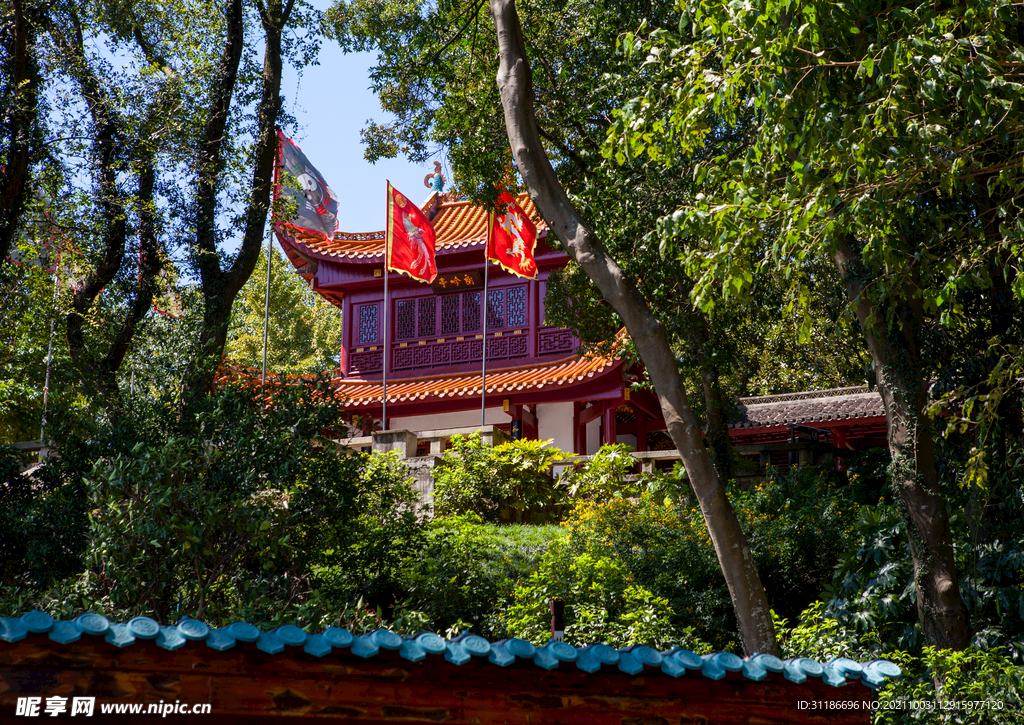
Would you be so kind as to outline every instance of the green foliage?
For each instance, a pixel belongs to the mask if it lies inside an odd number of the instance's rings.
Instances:
[[[1006,460],[992,471],[987,492],[972,486],[955,486],[966,474],[967,463],[953,459],[945,470],[944,489],[950,492],[954,551],[961,576],[961,592],[972,620],[974,645],[983,649],[1005,647],[1009,656],[1019,663],[1024,662],[1024,552],[1019,531],[1024,509],[1024,451],[1017,445],[1007,452]],[[852,632],[871,634],[878,642],[877,650],[906,650],[919,654],[922,643],[916,615],[916,595],[905,520],[899,508],[884,498],[875,505],[861,507],[854,528],[854,543],[840,558],[834,583],[827,588],[829,613]]]
[[[522,440],[508,442],[492,447],[483,442],[479,436],[454,436],[442,464],[435,471],[435,509],[438,516],[476,512],[487,522],[508,521],[541,523],[557,517],[561,495],[550,473],[552,465],[571,457],[546,441]]]
[[[506,635],[501,612],[511,598],[514,586],[534,570],[551,541],[561,535],[559,527],[485,524],[476,513],[437,518],[427,526],[426,544],[422,551],[405,562],[402,581],[408,593],[404,606],[427,615],[429,628],[438,632],[466,629],[493,639],[500,639]]]
[[[507,627],[518,636],[541,637],[546,630],[546,601],[558,597],[567,603],[567,629],[579,643],[602,637],[623,643],[645,637],[662,643],[680,637],[696,637],[717,649],[735,648],[737,637],[729,595],[701,513],[689,497],[679,495],[678,486],[659,477],[622,487],[622,446],[602,448],[593,471],[568,475],[569,482],[577,475],[576,506],[562,525],[567,535],[550,545],[537,570],[515,588],[515,603],[507,609]],[[823,586],[832,580],[836,560],[853,545],[853,524],[858,508],[841,473],[808,466],[783,476],[774,472],[769,480],[748,491],[732,488],[730,497],[763,578],[769,603],[785,616],[795,616],[818,597]]]
[[[735,635],[729,598],[699,513],[676,505],[659,503],[652,495],[644,493],[637,501],[622,498],[578,504],[563,525],[565,538],[553,541],[536,571],[515,588],[515,601],[504,614],[509,633],[536,641],[544,639],[549,626],[548,601],[556,597],[566,602],[566,640],[578,644],[600,641],[618,644],[687,644],[692,649],[704,647],[699,640],[710,639],[715,648],[728,647]]]
[[[102,427],[89,419],[83,421],[65,409],[51,410],[47,438],[58,446],[57,455],[50,458],[30,475],[19,475],[17,465],[20,457],[5,458],[5,477],[0,485],[0,525],[4,559],[0,566],[4,586],[23,585],[31,588],[46,587],[56,581],[83,571],[82,555],[87,539],[88,488],[84,479],[100,452],[111,450],[117,437],[103,435]],[[128,431],[118,429],[117,434],[127,435]]]
[[[999,725],[1019,722],[1019,711],[1024,702],[1024,667],[1014,663],[1004,650],[998,648],[989,650],[973,648],[962,652],[925,647],[919,655],[899,650],[880,650],[877,636],[871,631],[862,633],[848,629],[827,614],[825,603],[819,601],[812,604],[801,614],[799,624],[791,629],[786,628],[786,620],[775,620],[783,657],[809,657],[823,662],[836,657],[848,657],[861,660],[884,658],[899,664],[903,676],[880,689],[877,696],[880,706],[873,715],[875,725],[910,725],[915,722],[930,725]]]
[[[710,362],[719,368],[726,397],[841,386],[862,382],[866,359],[855,328],[844,315],[843,294],[833,270],[819,264],[805,274],[804,298],[813,308],[800,318],[786,313],[791,301],[783,275],[749,276],[757,305],[718,293],[714,311],[696,314],[690,301],[693,281],[653,231],[661,219],[692,199],[701,189],[688,162],[671,166],[640,160],[621,166],[599,153],[614,113],[649,81],[650,72],[616,51],[623,29],[678,27],[678,16],[672,4],[556,2],[534,2],[520,14],[535,93],[535,111],[549,157],[573,201],[613,257],[666,327],[690,391],[701,391],[700,365]],[[332,33],[342,47],[379,52],[372,83],[384,110],[394,115],[392,122],[372,123],[364,132],[368,158],[405,154],[418,163],[440,145],[447,152],[459,190],[483,202],[495,196],[495,184],[507,183],[509,160],[502,108],[494,82],[495,32],[486,5],[460,1],[440,4],[361,0],[338,0],[327,14]],[[580,267],[572,263],[548,278],[546,322],[570,328],[590,349],[606,350],[622,324]],[[745,151],[745,139],[738,133],[718,135],[715,152],[729,157]],[[700,414],[700,394],[692,396]]]
[[[863,243],[863,263],[889,281],[869,292],[875,298],[902,294],[900,279],[921,290],[927,308],[957,317],[962,294],[973,288],[999,286],[994,274],[1021,291],[1019,234],[1014,224],[1020,175],[1014,170],[1024,141],[1024,126],[1007,111],[1022,100],[1020,84],[1010,81],[1014,59],[1020,54],[1019,18],[1008,2],[970,2],[953,6],[805,3],[794,11],[784,4],[760,2],[739,6],[700,1],[678,5],[682,15],[678,29],[656,29],[647,37],[626,36],[622,48],[647,68],[645,91],[618,110],[603,153],[624,163],[641,157],[671,164],[684,157],[696,161],[691,172],[704,191],[659,226],[668,239],[703,233],[706,243],[685,251],[692,269],[699,269],[698,298],[708,300],[712,285],[740,288],[752,260],[746,254],[769,226],[775,232],[770,254],[781,265],[805,258],[840,235],[855,234]],[[747,134],[746,152],[732,156],[699,155],[723,125]],[[987,264],[987,254],[1004,255],[1011,267],[996,270]],[[986,218],[1004,199],[1007,203],[997,217]],[[919,256],[899,252],[917,248]]]
[[[746,491],[733,489],[730,494],[734,509],[742,525],[762,578],[770,605],[782,616],[794,617],[819,596],[822,588],[832,580],[837,562],[854,544],[854,524],[860,508],[853,500],[850,485],[844,475],[828,468],[802,466],[785,474],[771,469],[767,480]]]
[[[879,703],[900,703],[891,710],[880,708],[874,719],[876,725],[884,723],[922,723],[926,725],[1008,725],[1019,722],[1021,709],[1024,704],[1024,667],[1014,664],[1002,651],[972,649],[964,651],[942,650],[927,646],[919,659],[903,652],[893,652],[887,657],[900,665],[904,672],[903,679],[881,689],[878,694]]]
[[[43,389],[46,385],[46,363],[50,350],[51,328],[55,342],[49,385],[49,405],[83,405],[64,342],[64,328],[60,299],[56,292],[57,277],[45,270],[54,261],[42,254],[36,245],[24,242],[17,245],[16,255],[23,261],[21,266],[0,261],[0,440],[25,441],[38,439],[43,416]]]
[[[0,262],[0,309],[11,314],[0,319],[0,436],[24,440],[38,435],[48,333],[55,318],[56,343],[50,390],[70,398],[83,396],[112,415],[120,414],[133,374],[121,369],[126,360],[143,377],[149,359],[133,346],[133,337],[148,325],[159,327],[151,303],[174,295],[186,270],[207,289],[189,345],[176,346],[191,357],[175,379],[163,380],[172,388],[191,375],[193,388],[208,391],[212,366],[198,362],[207,356],[219,365],[232,300],[251,272],[267,212],[274,154],[272,148],[257,151],[262,139],[272,144],[274,127],[295,123],[286,112],[279,112],[279,69],[283,63],[299,67],[316,60],[319,13],[302,1],[239,6],[236,18],[231,5],[203,0],[187,3],[134,0],[130,3],[29,2],[15,14],[6,3],[2,25],[9,36],[14,18],[27,15],[27,48],[17,49],[31,67],[46,68],[39,78],[40,104],[31,111],[37,126],[20,132],[18,146],[31,146],[27,190],[33,197],[11,233],[19,243],[15,256],[23,259],[45,248],[61,282],[60,294],[53,295],[53,277]],[[5,99],[2,126],[13,134],[11,110],[36,87],[7,87],[17,69],[6,56],[0,70],[0,93]],[[10,151],[6,144],[0,153],[11,164]]]
[[[846,629],[835,619],[827,615],[825,604],[821,601],[814,601],[798,617],[799,624],[791,629],[787,628],[788,620],[780,617],[773,610],[773,617],[780,649],[780,656],[785,658],[800,657],[808,657],[823,662],[838,657],[860,658],[864,653],[857,634]]]
[[[275,568],[275,560],[286,557],[290,541],[287,524],[287,487],[286,480],[269,486],[223,485],[217,460],[225,451],[214,446],[204,448],[186,439],[170,439],[161,446],[136,445],[132,450],[97,464],[93,472],[89,543],[85,557],[97,580],[95,587],[108,603],[104,608],[116,611],[145,611],[166,622],[195,611],[194,616],[222,620],[231,608],[232,594],[258,582],[265,572]]]
[[[365,598],[370,605],[389,611],[405,590],[401,582],[401,569],[408,560],[419,556],[423,546],[418,494],[412,489],[412,479],[395,451],[384,454],[361,454],[341,460],[328,458],[329,465],[312,484],[303,484],[295,494],[294,515],[301,542],[302,557],[313,574],[314,584],[324,596],[333,601],[353,601],[357,597]],[[331,469],[339,465],[349,472],[348,485],[340,485],[346,480]]]
[[[637,460],[630,455],[632,448],[626,444],[602,445],[596,453],[583,464],[566,470],[558,484],[565,487],[567,497],[573,501],[586,500],[590,501],[604,500],[610,497],[634,494],[643,486],[638,483],[628,483],[625,478],[636,468]]]
[[[0,489],[7,505],[0,519],[0,550],[5,587],[4,609],[39,607],[66,617],[89,608],[122,618],[146,613],[168,622],[187,614],[221,624],[239,618],[253,621],[322,624],[378,607],[390,610],[399,595],[398,573],[403,562],[420,549],[420,522],[407,472],[394,456],[339,456],[326,434],[339,431],[342,412],[323,382],[303,381],[275,386],[272,406],[257,387],[226,385],[207,398],[192,427],[180,428],[172,407],[165,418],[141,418],[114,428],[104,425],[54,427],[62,455],[41,468],[30,485],[6,463],[9,484]]]
[[[296,274],[290,262],[275,250],[271,277],[267,369],[276,373],[299,374],[324,372],[336,368],[340,343],[341,313],[316,293]],[[267,254],[262,251],[252,275],[243,287],[232,309],[231,323],[225,354],[232,362],[259,370],[262,366],[263,337],[266,296]]]

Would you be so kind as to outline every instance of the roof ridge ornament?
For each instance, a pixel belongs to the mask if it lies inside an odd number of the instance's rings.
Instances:
[[[424,186],[437,194],[441,194],[447,181],[442,172],[442,166],[440,161],[434,161],[434,172],[427,174],[424,178]]]

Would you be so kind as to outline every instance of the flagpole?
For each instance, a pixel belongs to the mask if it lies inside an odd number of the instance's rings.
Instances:
[[[56,271],[54,275],[54,291],[53,300],[54,306],[53,315],[51,322],[49,338],[48,353],[46,359],[46,368],[44,385],[43,390],[43,411],[41,423],[40,442],[41,444],[45,442],[45,431],[47,420],[48,398],[55,332],[55,325],[57,313],[57,305],[59,301],[59,254],[58,257],[58,262]],[[134,380],[134,369],[133,371],[133,382]]]
[[[383,321],[382,370],[383,391],[382,404],[382,431],[387,429],[386,407],[387,391],[388,345],[388,267],[389,257],[388,259],[391,225],[391,186],[388,180],[386,194],[386,218],[385,241],[383,272],[384,280]]]
[[[271,281],[271,274],[273,255],[273,229],[271,225],[268,229],[268,257],[267,261],[268,267],[267,272],[265,302],[265,313],[263,343],[262,370],[262,378],[261,387],[265,389],[267,365],[267,357],[269,326],[269,312]]]
[[[487,241],[484,248],[484,284],[482,298],[483,326],[482,369],[481,414],[481,428],[485,426],[486,382],[487,314],[488,312],[487,306],[489,254],[489,248],[493,225],[493,212],[490,212],[488,216],[489,225],[488,230]]]
[[[53,310],[51,319],[45,377],[43,391],[43,406],[40,436],[40,444],[45,444],[45,430],[47,422],[48,400],[55,333],[55,325],[58,312],[60,281],[61,251],[58,245],[56,263],[54,270]],[[50,221],[48,213],[44,210],[43,215],[47,225],[47,233],[51,246],[53,242],[52,226],[48,225]],[[48,249],[45,261],[50,262]],[[35,237],[36,244],[38,249],[38,237]],[[42,451],[40,451],[40,460],[42,460]]]

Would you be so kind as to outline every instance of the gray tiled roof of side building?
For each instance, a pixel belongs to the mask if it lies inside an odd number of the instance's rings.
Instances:
[[[885,410],[878,390],[870,390],[865,386],[859,386],[818,391],[741,398],[737,416],[730,425],[733,429],[779,426],[790,424],[807,424],[827,421],[885,416]]]

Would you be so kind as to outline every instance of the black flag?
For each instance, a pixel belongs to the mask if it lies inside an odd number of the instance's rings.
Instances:
[[[291,176],[298,188],[282,179],[278,186],[280,194],[295,201],[298,207],[297,213],[286,225],[328,239],[333,239],[338,226],[337,217],[339,203],[337,197],[327,184],[320,172],[311,164],[296,144],[279,132],[280,146],[280,168]]]

